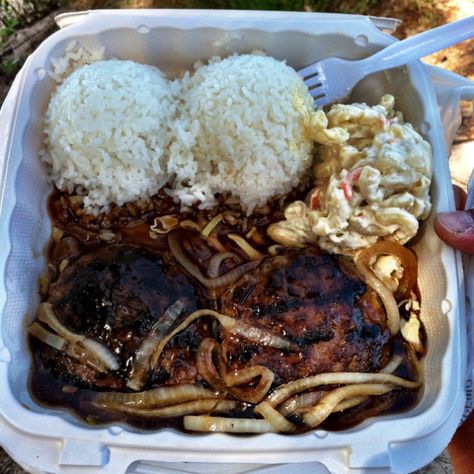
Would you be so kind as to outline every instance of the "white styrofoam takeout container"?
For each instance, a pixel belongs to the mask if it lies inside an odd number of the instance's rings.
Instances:
[[[0,442],[11,455],[30,470],[37,472],[121,473],[138,461],[213,463],[205,465],[203,472],[238,471],[217,463],[248,463],[248,470],[258,463],[313,463],[313,472],[323,464],[332,472],[410,472],[428,463],[446,446],[457,426],[463,412],[466,349],[460,256],[435,237],[430,220],[423,225],[416,246],[419,259],[423,319],[427,333],[428,353],[424,360],[425,383],[420,403],[409,412],[370,419],[353,428],[340,432],[316,431],[296,436],[269,434],[253,436],[234,436],[223,434],[188,435],[169,430],[141,433],[124,426],[89,428],[67,413],[39,407],[30,397],[27,386],[30,357],[27,349],[25,327],[34,317],[38,301],[38,278],[45,266],[43,250],[50,234],[50,223],[46,208],[46,199],[51,189],[36,154],[43,144],[42,118],[54,84],[47,74],[51,59],[62,55],[73,38],[89,49],[105,46],[107,56],[154,64],[171,76],[191,66],[196,60],[237,52],[242,53],[260,49],[279,59],[284,59],[296,69],[327,56],[362,58],[396,41],[379,30],[368,17],[300,13],[155,10],[91,12],[47,39],[29,59],[22,75],[7,144],[7,159],[4,166],[0,213]],[[395,94],[397,109],[432,143],[434,174],[432,190],[434,212],[452,209],[453,205],[448,164],[433,86],[422,63],[414,62],[407,66],[368,77],[357,86],[349,100],[375,103],[386,92]],[[287,472],[302,472],[302,465],[288,468]],[[180,463],[176,469],[187,470]]]

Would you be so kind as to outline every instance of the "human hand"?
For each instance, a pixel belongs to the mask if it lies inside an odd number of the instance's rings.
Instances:
[[[434,229],[439,237],[447,244],[466,253],[474,254],[474,209],[464,210],[466,199],[466,193],[459,186],[453,185],[456,207],[457,211],[439,213],[436,217],[434,223]]]
[[[472,474],[474,471],[474,452],[473,448],[474,442],[474,412],[471,413],[464,423],[459,427],[448,446],[449,453],[455,474]]]
[[[453,186],[456,206],[457,211],[439,213],[436,217],[434,223],[434,228],[439,237],[449,245],[466,253],[474,254],[474,210],[464,210],[466,199],[466,192],[457,186]],[[448,448],[455,474],[471,474],[474,470],[474,411],[459,428],[450,443]]]

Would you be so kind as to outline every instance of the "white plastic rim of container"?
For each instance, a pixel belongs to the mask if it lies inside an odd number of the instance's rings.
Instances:
[[[410,412],[367,420],[360,425],[344,432],[328,432],[321,430],[293,437],[273,434],[243,437],[216,434],[191,436],[166,430],[144,435],[121,426],[88,429],[67,414],[37,406],[30,398],[27,389],[29,361],[24,324],[32,319],[38,301],[37,278],[44,268],[42,250],[50,231],[45,202],[50,189],[36,155],[42,141],[41,117],[53,86],[46,75],[34,72],[47,69],[51,58],[60,56],[69,42],[74,38],[89,48],[105,46],[108,57],[127,58],[158,65],[170,74],[212,55],[261,49],[274,56],[286,59],[296,69],[330,54],[359,58],[379,49],[395,40],[380,32],[368,18],[343,15],[324,15],[307,13],[139,10],[135,11],[93,12],[47,39],[30,58],[21,78],[13,112],[13,124],[8,136],[1,206],[0,243],[0,267],[3,277],[0,287],[1,320],[0,335],[0,441],[9,453],[31,471],[120,473],[135,461],[214,463],[257,463],[320,462],[333,472],[409,472],[426,464],[443,449],[456,429],[463,410],[466,348],[460,256],[435,238],[429,222],[424,227],[422,240],[416,247],[422,272],[420,285],[423,301],[423,318],[431,347],[424,361],[426,380],[422,401]],[[356,88],[350,101],[365,100],[373,102],[386,91],[394,93],[406,119],[422,130],[432,145],[434,153],[433,199],[435,212],[453,208],[448,166],[439,115],[432,84],[421,63],[415,62],[407,67],[369,77]]]

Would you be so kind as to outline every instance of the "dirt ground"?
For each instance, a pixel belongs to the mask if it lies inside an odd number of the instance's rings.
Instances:
[[[394,35],[401,39],[428,29],[474,14],[474,0],[446,0],[442,2],[421,2],[405,0],[398,2],[385,0],[377,7],[372,10],[373,14],[380,16],[389,16],[401,19],[402,23]],[[425,58],[426,62],[440,66],[460,74],[474,77],[474,39],[462,43]]]
[[[445,0],[441,2],[433,0],[383,0],[377,5],[366,12],[371,15],[397,18],[403,21],[394,34],[400,39],[410,36],[430,28],[474,14],[474,0]],[[425,58],[425,62],[445,68],[469,78],[474,79],[474,39],[473,39]],[[95,8],[119,7],[128,8],[180,7],[180,0],[73,0],[67,10],[85,10]],[[31,47],[36,47],[41,36],[38,32],[38,26],[33,26],[28,30],[17,34],[21,37],[32,37],[31,32],[38,36],[38,41],[32,43]],[[44,35],[50,34],[54,26],[51,18],[42,20]],[[8,87],[5,78],[0,75],[0,82],[4,82],[4,88]],[[0,102],[4,96],[0,89]],[[347,6],[358,2],[348,1]],[[16,55],[25,53],[16,51]]]
[[[383,0],[381,4],[370,11],[371,15],[394,17],[402,20],[402,24],[397,29],[395,36],[401,39],[434,27],[466,17],[474,14],[474,0],[452,0],[425,2],[414,0],[407,0],[397,1]],[[474,38],[424,58],[424,62],[449,70],[474,81]],[[474,140],[474,131],[473,108],[471,102],[463,102],[460,107],[463,118],[463,123],[457,134],[456,143]]]

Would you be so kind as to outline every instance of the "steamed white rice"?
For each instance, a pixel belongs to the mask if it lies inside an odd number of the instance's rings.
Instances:
[[[45,158],[57,187],[70,193],[83,193],[85,209],[90,212],[106,211],[111,203],[119,205],[153,195],[166,185],[166,191],[185,208],[192,205],[208,209],[216,204],[216,194],[237,197],[248,214],[272,198],[282,196],[298,185],[311,164],[313,143],[304,130],[303,119],[314,109],[313,100],[297,73],[283,62],[258,54],[214,58],[206,65],[201,65],[191,77],[187,72],[182,80],[167,81],[158,69],[130,61],[110,60],[81,65],[92,58],[79,50],[67,52],[65,59],[53,66],[58,82],[74,67],[74,61],[78,61],[78,67],[58,87],[49,104],[46,116],[47,151]]]
[[[106,210],[112,202],[118,205],[155,194],[169,179],[166,169],[166,153],[171,139],[170,126],[176,114],[176,103],[170,85],[157,68],[128,61],[110,60],[96,62],[77,69],[58,87],[49,104],[46,116],[47,151],[45,159],[50,168],[52,178],[59,189],[72,193],[82,189],[87,190],[84,202],[85,208],[90,211]]]
[[[198,204],[202,208],[208,208],[216,204],[215,193],[224,193],[239,198],[247,213],[251,213],[256,206],[264,205],[270,198],[283,195],[299,184],[302,177],[311,165],[313,142],[304,134],[303,117],[314,108],[314,102],[302,80],[295,71],[284,63],[267,56],[252,54],[213,59],[208,65],[201,66],[191,77],[185,76],[182,83],[183,103],[179,111],[179,118],[174,127],[174,136],[167,165],[167,172],[175,177],[169,192],[184,205]]]

